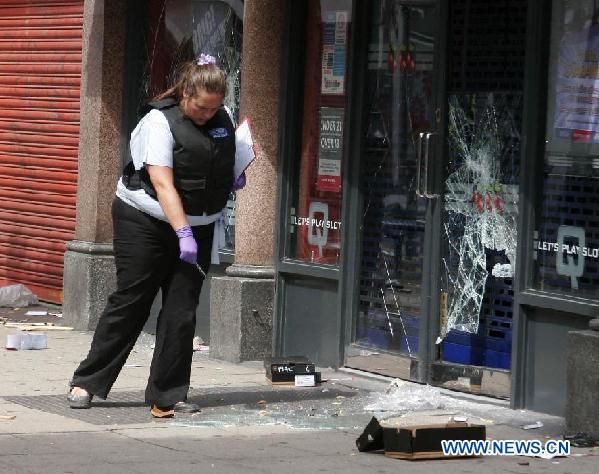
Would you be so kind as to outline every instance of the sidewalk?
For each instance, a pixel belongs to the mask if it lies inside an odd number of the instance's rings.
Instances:
[[[92,333],[76,331],[47,331],[49,348],[42,350],[9,351],[4,348],[7,334],[15,331],[0,325],[0,472],[78,472],[83,463],[87,472],[106,472],[105,464],[110,463],[112,472],[203,472],[208,465],[215,472],[300,472],[324,470],[331,472],[393,472],[406,467],[415,472],[443,472],[450,466],[452,472],[470,472],[484,462],[486,472],[538,472],[599,472],[599,448],[574,449],[571,457],[551,460],[519,457],[490,457],[474,459],[409,462],[387,458],[380,454],[358,453],[354,442],[374,412],[364,409],[370,403],[391,411],[394,402],[385,393],[391,380],[349,370],[339,371],[325,369],[322,377],[328,381],[317,388],[272,387],[266,380],[261,362],[234,364],[213,360],[206,353],[196,352],[193,359],[190,398],[203,406],[202,413],[168,421],[152,419],[142,399],[152,353],[153,336],[142,334],[107,400],[98,400],[90,410],[70,410],[66,404],[67,385],[74,369],[88,351]],[[488,437],[496,439],[538,439],[559,438],[563,431],[563,419],[535,413],[510,410],[508,402],[433,389],[444,397],[444,408],[457,410],[487,425]],[[539,421],[544,425],[539,429],[524,431],[521,426]],[[417,384],[410,384],[416,391],[431,389]]]

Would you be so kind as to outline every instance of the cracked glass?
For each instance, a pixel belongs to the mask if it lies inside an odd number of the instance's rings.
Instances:
[[[447,294],[447,308],[441,323],[440,337],[445,338],[450,330],[456,330],[476,334],[479,330],[481,313],[489,284],[501,284],[501,280],[507,280],[506,285],[511,285],[515,267],[517,236],[517,208],[518,200],[517,171],[520,137],[518,121],[513,112],[520,109],[521,98],[490,94],[455,97],[450,98],[448,127],[450,144],[449,173],[445,183],[443,231],[445,240],[443,291]]]
[[[449,4],[449,15],[451,43],[448,56],[447,149],[446,170],[442,188],[441,213],[441,253],[438,349],[441,360],[445,362],[509,370],[511,366],[512,327],[518,220],[522,120],[528,14],[528,3],[524,0],[507,0],[503,2],[486,2],[484,9],[467,0],[454,0]]]
[[[146,102],[172,85],[176,79],[181,65],[203,53],[216,57],[217,63],[227,73],[228,91],[223,103],[231,113],[234,123],[238,123],[240,84],[240,71],[242,50],[243,18],[243,0],[150,0],[148,4],[146,29],[144,36],[142,58],[144,65],[143,74],[139,85],[137,110],[140,111]],[[235,193],[232,191],[226,207],[225,249],[234,250],[235,230]]]

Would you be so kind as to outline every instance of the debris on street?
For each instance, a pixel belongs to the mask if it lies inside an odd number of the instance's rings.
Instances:
[[[209,346],[205,344],[205,341],[199,336],[195,336],[193,339],[193,351],[196,352],[209,352]]]
[[[30,334],[25,332],[18,332],[15,334],[8,334],[6,340],[6,344],[5,346],[7,350],[28,350],[35,349],[33,350],[46,349],[47,347],[47,335],[43,333]]]
[[[543,427],[543,423],[539,421],[536,422],[531,424],[529,424],[522,426],[522,429],[526,430],[537,429]]]
[[[355,442],[360,452],[384,449],[385,455],[392,458],[409,460],[447,458],[442,450],[441,439],[464,440],[486,440],[486,427],[482,425],[476,425],[461,421],[457,421],[453,413],[442,411],[417,411],[403,416],[390,418],[379,421],[374,416],[370,421],[364,431]]]
[[[8,328],[13,328],[18,329],[22,331],[45,331],[49,330],[56,331],[72,331],[74,328],[67,326],[57,326],[53,323],[18,323],[8,322],[3,325]]]
[[[583,432],[576,432],[578,433],[568,434],[564,435],[564,440],[569,440],[573,447],[590,448],[597,446],[599,446],[599,436],[595,436],[591,434]]]
[[[28,288],[21,284],[18,284],[0,287],[0,307],[24,307],[38,303],[38,297]]]
[[[315,364],[303,356],[290,356],[286,357],[269,357],[264,360],[264,365],[267,379],[274,385],[293,385],[303,387],[312,387],[321,383],[321,372],[316,372]]]
[[[396,379],[391,382],[385,393],[378,394],[374,396],[373,402],[366,406],[364,410],[375,412],[381,412],[404,413],[408,411],[427,409],[436,409],[441,408],[441,393],[440,389],[426,385],[424,386],[403,381]]]

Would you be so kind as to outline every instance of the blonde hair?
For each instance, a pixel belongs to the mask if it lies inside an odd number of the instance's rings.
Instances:
[[[185,96],[194,97],[200,89],[209,93],[217,93],[225,97],[227,92],[227,83],[225,73],[216,64],[210,64],[198,65],[196,59],[184,64],[180,72],[177,82],[171,87],[154,98],[154,100],[160,100],[171,97],[180,102]]]

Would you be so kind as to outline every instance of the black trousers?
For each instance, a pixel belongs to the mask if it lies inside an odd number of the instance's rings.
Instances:
[[[169,224],[154,218],[134,208],[115,197],[112,207],[114,230],[114,250],[117,275],[117,290],[109,296],[107,305],[99,320],[88,355],[75,371],[71,385],[82,387],[90,393],[101,398],[106,398],[148,318],[153,301],[159,289],[162,289],[162,308],[158,316],[155,347],[145,394],[146,403],[167,406],[186,399],[189,386],[193,349],[192,344],[195,328],[195,316],[203,279],[196,266],[179,260],[178,238]],[[214,225],[192,227],[198,247],[198,262],[207,274],[209,268]]]

